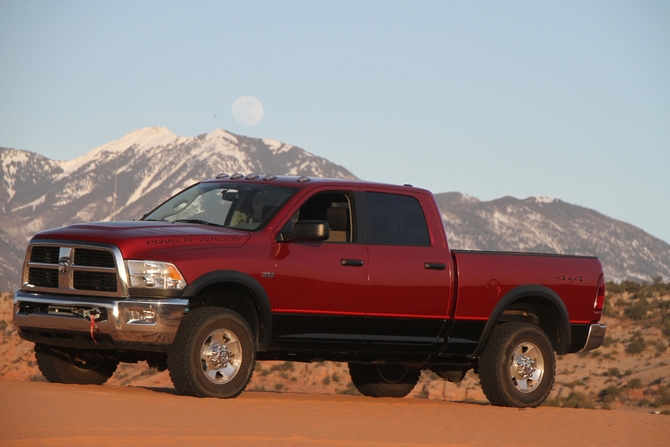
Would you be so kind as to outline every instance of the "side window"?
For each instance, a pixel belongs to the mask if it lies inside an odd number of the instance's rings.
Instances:
[[[342,192],[327,192],[317,194],[309,199],[300,208],[291,218],[286,224],[282,230],[284,232],[291,232],[295,222],[309,220],[322,220],[328,222],[330,233],[330,237],[324,242],[355,242],[355,236],[350,195]]]
[[[420,246],[430,246],[430,238],[424,214],[420,204],[415,198],[403,195],[369,192],[365,193],[370,219],[367,237],[368,243],[379,245]]]

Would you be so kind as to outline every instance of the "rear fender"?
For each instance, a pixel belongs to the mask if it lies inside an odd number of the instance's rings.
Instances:
[[[498,323],[508,321],[527,321],[542,328],[547,332],[555,332],[555,334],[547,333],[558,354],[564,354],[569,352],[571,341],[571,335],[568,312],[561,298],[552,290],[544,286],[532,284],[516,287],[503,296],[492,312],[480,338],[479,342],[472,356],[476,357],[482,354],[491,336],[493,330]],[[554,315],[553,322],[542,318],[534,313],[521,314],[516,312],[505,313],[505,311],[517,307],[524,307],[519,303],[528,303],[532,305],[540,305],[544,308],[552,309]],[[554,324],[556,331],[547,331],[546,327],[553,327]]]

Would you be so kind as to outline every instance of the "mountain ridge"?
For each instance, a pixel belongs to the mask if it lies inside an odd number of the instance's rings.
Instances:
[[[179,137],[164,126],[138,129],[71,160],[57,161],[32,152],[0,147],[0,291],[18,287],[25,248],[30,237],[40,230],[86,221],[137,219],[181,189],[220,172],[311,176],[356,179],[355,175],[345,168],[295,146],[268,138],[262,139],[237,135],[220,128],[194,137]],[[518,251],[596,255],[601,258],[608,280],[651,281],[655,277],[670,278],[670,245],[627,223],[615,220],[593,210],[552,198],[534,197],[519,199],[509,196],[487,201],[456,192],[435,194],[440,208],[451,247],[455,249]]]

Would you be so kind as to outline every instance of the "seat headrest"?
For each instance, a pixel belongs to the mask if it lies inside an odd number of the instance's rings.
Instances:
[[[336,231],[349,231],[349,213],[347,208],[341,207],[331,207],[327,209],[327,213],[326,218],[331,230]]]

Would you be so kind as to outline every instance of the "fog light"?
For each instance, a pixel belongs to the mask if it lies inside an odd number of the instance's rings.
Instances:
[[[154,310],[138,309],[136,310],[129,310],[129,316],[128,323],[156,323],[156,314]]]

